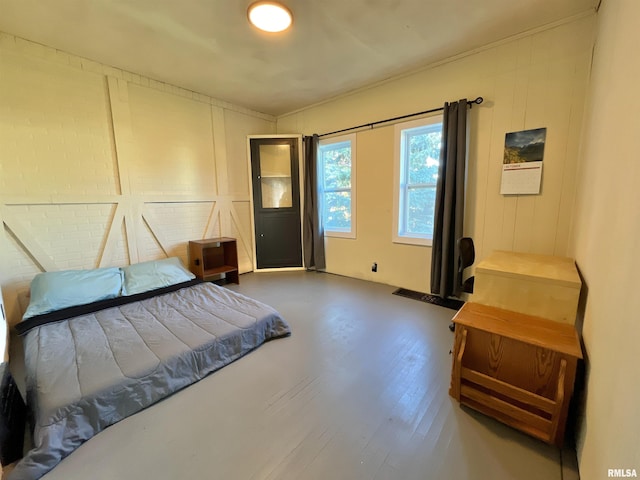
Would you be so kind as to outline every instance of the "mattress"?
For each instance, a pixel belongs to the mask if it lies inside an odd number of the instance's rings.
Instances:
[[[210,283],[200,283],[143,299],[105,308],[103,304],[82,314],[66,319],[54,317],[52,323],[40,322],[24,335],[27,400],[33,415],[33,447],[10,474],[9,480],[23,480],[40,478],[84,442],[105,428],[147,407],[241,357],[268,340],[291,334],[287,322],[272,308],[258,301]]]

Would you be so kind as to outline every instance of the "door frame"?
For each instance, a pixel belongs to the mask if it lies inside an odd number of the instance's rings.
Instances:
[[[265,134],[263,135],[247,135],[248,186],[249,190],[250,206],[251,231],[253,271],[258,272],[293,271],[305,270],[304,255],[304,240],[303,236],[304,230],[303,220],[304,204],[304,176],[305,174],[303,156],[303,136],[300,134]],[[253,184],[253,175],[251,159],[251,139],[280,139],[289,139],[293,138],[298,140],[298,162],[300,201],[300,218],[302,262],[302,267],[266,268],[258,269],[257,264],[257,257],[255,231],[255,218],[254,207]]]

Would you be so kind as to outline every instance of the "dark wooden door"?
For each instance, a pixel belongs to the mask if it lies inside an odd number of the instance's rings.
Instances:
[[[292,267],[302,267],[301,215],[300,204],[298,138],[252,138],[250,141],[256,248],[256,265],[258,269]]]

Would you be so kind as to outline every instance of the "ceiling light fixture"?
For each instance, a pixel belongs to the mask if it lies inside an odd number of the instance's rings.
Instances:
[[[268,1],[259,1],[250,5],[248,11],[248,17],[251,24],[264,31],[271,32],[280,32],[285,30],[292,24],[292,14],[290,10],[279,3]]]

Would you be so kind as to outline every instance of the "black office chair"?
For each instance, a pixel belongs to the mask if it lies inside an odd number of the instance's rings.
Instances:
[[[459,253],[458,261],[457,284],[457,289],[456,294],[458,295],[463,292],[468,293],[473,293],[474,285],[474,277],[472,276],[464,280],[464,270],[475,262],[475,250],[472,238],[468,237],[463,237],[458,240],[457,244]],[[453,322],[448,326],[451,331],[455,331],[455,325]]]
[[[469,237],[463,237],[458,240],[459,259],[458,260],[458,293],[464,292],[469,293],[473,293],[474,285],[474,277],[472,276],[463,281],[464,270],[475,262],[475,252],[473,240]]]

